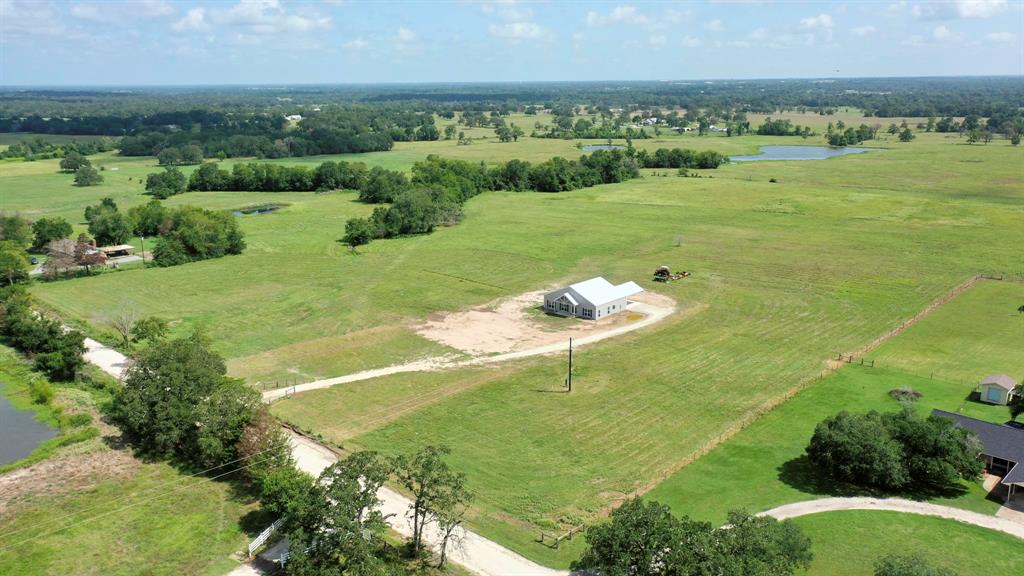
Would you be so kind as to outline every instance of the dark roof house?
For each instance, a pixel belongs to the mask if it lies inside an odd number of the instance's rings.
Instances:
[[[935,409],[931,414],[953,420],[958,426],[971,431],[977,435],[983,446],[983,456],[990,471],[997,474],[1002,473],[1001,483],[1008,486],[1008,499],[1012,497],[1017,488],[1024,487],[1024,428],[994,423],[958,414]]]

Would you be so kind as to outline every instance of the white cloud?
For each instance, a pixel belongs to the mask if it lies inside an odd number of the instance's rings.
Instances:
[[[1007,4],[1006,0],[957,0],[956,5],[956,9],[959,16],[963,18],[989,18],[993,16],[1007,8]]]
[[[720,19],[714,19],[709,21],[705,22],[703,26],[705,30],[712,32],[720,32],[724,30],[724,27]]]
[[[240,0],[238,4],[227,10],[210,10],[211,20],[218,24],[243,28],[246,32],[254,34],[265,34],[302,33],[331,28],[331,19],[313,12],[297,13],[290,13],[281,6],[279,0]]]
[[[483,13],[496,15],[500,18],[507,21],[523,21],[529,19],[533,13],[532,9],[520,5],[514,0],[494,0],[482,2],[480,8]]]
[[[645,25],[649,23],[650,19],[645,15],[641,13],[632,5],[621,5],[614,8],[607,14],[601,14],[592,11],[587,14],[586,21],[588,25],[593,26],[613,24],[619,23],[624,24]]]
[[[651,46],[664,46],[667,42],[667,37],[663,35],[657,35],[651,36],[648,40]]]
[[[925,45],[925,40],[923,36],[919,35],[914,35],[900,43],[905,46],[918,47]]]
[[[146,19],[170,16],[176,11],[166,0],[133,0],[131,1],[116,1],[94,2],[74,4],[71,8],[71,14],[76,18],[98,22],[124,21],[134,19]]]
[[[876,27],[869,25],[857,27],[851,29],[851,33],[854,35],[863,37],[876,33]]]
[[[729,47],[739,48],[743,49],[752,47],[752,45],[749,41],[743,40],[731,40],[725,42],[725,45]]]
[[[187,12],[185,16],[172,24],[172,29],[179,32],[188,31],[197,31],[209,29],[209,25],[205,18],[205,8],[192,8]]]
[[[758,28],[751,32],[750,37],[751,39],[759,41],[765,40],[768,36],[768,30],[762,27]]]
[[[695,48],[701,46],[702,42],[700,39],[691,37],[687,35],[683,37],[682,42],[683,46],[691,48]]]
[[[799,27],[806,30],[829,29],[834,25],[830,15],[823,13],[815,16],[804,18],[800,20]]]
[[[537,39],[545,37],[548,33],[540,26],[531,22],[511,22],[499,25],[491,25],[488,30],[492,36],[503,38],[515,41],[531,39]]]
[[[945,25],[941,25],[934,28],[932,36],[937,40],[944,40],[949,38],[951,34],[949,29]]]
[[[986,35],[986,37],[990,42],[997,43],[1012,43],[1016,39],[1016,35],[1008,32],[994,32]]]
[[[400,27],[396,34],[396,42],[403,44],[409,44],[414,43],[418,39],[418,35],[412,30],[405,27]]]
[[[363,50],[369,46],[368,42],[361,38],[356,38],[352,40],[343,44],[342,47],[348,50]]]
[[[39,2],[27,0],[0,0],[0,40],[0,44],[6,43],[8,39],[31,35],[52,36],[65,35],[67,28],[60,18],[51,2]]]

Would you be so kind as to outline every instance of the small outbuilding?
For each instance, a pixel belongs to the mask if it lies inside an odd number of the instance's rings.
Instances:
[[[134,246],[126,244],[121,244],[119,245],[115,245],[99,247],[98,251],[103,253],[106,257],[118,257],[131,255],[134,250]]]
[[[602,318],[622,311],[627,308],[629,297],[643,292],[642,288],[632,281],[617,285],[612,284],[602,277],[595,277],[546,294],[544,300],[544,310],[550,313],[590,320]]]
[[[991,404],[1004,405],[1008,404],[1014,393],[1015,388],[1018,384],[1014,379],[1005,374],[994,374],[986,377],[979,383],[980,401]]]

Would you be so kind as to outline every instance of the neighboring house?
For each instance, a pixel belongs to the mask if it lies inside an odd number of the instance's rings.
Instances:
[[[1005,374],[994,374],[986,377],[979,383],[980,401],[992,404],[1006,405],[1010,400],[1018,383],[1012,378]]]
[[[300,115],[296,114],[292,115],[289,115],[285,117],[287,121],[292,122],[297,122],[302,120],[304,118]]]
[[[99,247],[97,250],[109,258],[112,257],[128,256],[133,252],[134,246],[126,244],[119,245],[115,245]]]
[[[586,319],[599,319],[626,310],[628,303],[627,298],[644,291],[641,287],[632,281],[617,285],[613,285],[602,277],[596,277],[546,294],[544,300],[544,308],[549,313]]]
[[[998,424],[936,409],[931,414],[951,419],[960,427],[974,432],[982,442],[982,452],[979,456],[985,463],[986,470],[993,475],[1002,477],[1001,484],[1007,486],[1007,503],[1019,493],[1024,491],[1024,429],[1002,424]]]

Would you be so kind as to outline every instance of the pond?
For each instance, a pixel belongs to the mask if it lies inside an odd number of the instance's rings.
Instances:
[[[287,206],[283,204],[266,204],[268,205],[263,205],[241,208],[232,212],[234,216],[253,215],[260,215],[274,212]]]
[[[586,152],[601,151],[617,150],[624,149],[624,147],[619,145],[585,145],[580,147],[581,150]]]
[[[882,149],[874,148],[815,146],[770,145],[760,147],[761,153],[754,155],[733,156],[729,159],[735,162],[781,160],[822,160],[835,157],[868,152]]]
[[[0,395],[0,440],[0,465],[5,464],[19,460],[31,454],[39,444],[56,436],[58,430],[36,420],[32,411],[16,411],[5,396]]]

